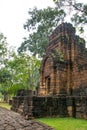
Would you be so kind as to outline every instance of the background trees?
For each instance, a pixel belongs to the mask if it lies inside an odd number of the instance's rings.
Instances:
[[[3,65],[4,67],[4,65],[6,61],[7,51],[7,44],[6,37],[4,37],[4,36],[1,32],[0,34],[0,69]]]
[[[29,33],[29,37],[25,38],[21,45],[18,49],[18,51],[19,53],[23,51],[29,50],[33,55],[39,55],[37,56],[42,57],[49,42],[49,38],[48,38],[54,28],[59,25],[62,20],[62,23],[67,16],[68,16],[68,20],[71,16],[71,20],[75,27],[76,26],[78,30],[78,32],[79,30],[82,34],[84,30],[83,25],[86,24],[87,24],[87,5],[82,3],[76,2],[76,0],[53,0],[55,3],[55,7],[51,8],[49,7],[45,9],[41,9],[33,8],[35,9],[30,9],[28,13],[29,14],[29,18],[26,22],[24,26],[24,29],[27,29]],[[66,20],[64,21],[69,21],[67,20]]]
[[[72,23],[76,26],[74,27],[78,27],[78,29],[82,34],[84,30],[84,25],[87,24],[87,4],[81,3],[80,4],[79,0],[53,0],[57,6],[58,8],[62,8],[66,13],[67,11],[67,15],[68,13],[71,15],[69,15],[71,18]]]
[[[12,49],[13,50],[9,49],[8,50],[6,39],[2,33],[0,36],[0,91],[3,96],[4,96],[4,100],[7,101],[8,99],[9,94],[12,95],[12,96],[16,94],[19,89],[30,89],[34,90],[37,87],[39,79],[39,74],[40,62],[42,61],[33,56],[25,53],[18,54]]]
[[[1,32],[0,34],[0,90],[1,94],[5,95],[4,96],[4,100],[6,100],[6,94],[7,96],[6,88],[8,85],[7,86],[9,79],[10,81],[11,76],[10,78],[10,73],[9,72],[6,68],[6,66],[5,68],[8,59],[7,58],[8,51],[7,50],[7,44],[6,37],[4,37],[4,36]]]
[[[49,42],[48,43],[49,39],[50,38],[48,38],[52,31],[58,24],[62,19],[63,22],[65,15],[65,14],[63,10],[61,9],[53,8],[49,7],[45,9],[39,9],[35,8],[31,10],[31,8],[28,13],[29,14],[29,18],[25,24],[24,27],[25,30],[26,28],[29,32],[29,37],[24,39],[23,43],[21,45],[18,49],[18,51],[19,53],[23,51],[29,50],[34,56],[39,55],[37,56],[42,57]]]
[[[17,55],[15,55],[12,60],[8,62],[8,65],[7,65],[10,72],[12,78],[11,81],[9,88],[7,89],[9,93],[14,94],[16,94],[19,89],[29,89],[34,90],[37,86],[39,78],[39,72],[40,64],[40,60],[37,59],[33,56],[29,57],[31,56],[21,53],[23,54]]]

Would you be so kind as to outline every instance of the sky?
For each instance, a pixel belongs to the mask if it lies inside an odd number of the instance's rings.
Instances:
[[[31,8],[35,7],[35,6],[39,8],[43,8],[49,6],[51,6],[51,8],[54,4],[52,0],[0,0],[0,32],[2,32],[3,33],[6,38],[7,36],[7,41],[10,46],[16,46],[16,48],[20,46],[23,40],[23,37],[25,37],[29,34],[28,33],[23,27],[23,24],[25,24],[27,19],[28,19],[28,12],[29,8]],[[78,0],[80,3],[80,1],[83,2],[87,0]]]
[[[28,19],[28,12],[29,8],[32,8],[36,6],[39,8],[41,8],[49,6],[53,6],[53,4],[52,0],[0,0],[0,32],[2,32],[7,39],[8,44],[10,44],[12,46],[18,46],[16,47],[20,46],[20,45],[23,40],[23,36],[24,38],[27,34],[27,32],[25,29],[24,31],[23,24],[25,24],[27,19]]]

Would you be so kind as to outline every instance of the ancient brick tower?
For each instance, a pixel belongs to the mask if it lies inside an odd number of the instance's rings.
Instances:
[[[85,47],[85,41],[81,38],[80,37],[75,35],[75,28],[69,23],[63,23],[55,29],[49,39],[49,45],[46,50],[46,55],[44,56],[41,68],[40,75],[40,82],[39,95],[50,95],[50,94],[54,95],[58,95],[62,94],[67,95],[82,95],[82,96],[87,94],[87,50]]]
[[[41,67],[40,72],[40,85],[38,89],[38,94],[31,97],[29,91],[28,94],[24,96],[18,96],[13,98],[12,106],[12,110],[14,110],[18,112],[20,111],[25,116],[29,116],[29,119],[32,114],[35,118],[36,117],[55,116],[62,117],[68,116],[87,119],[87,50],[85,47],[85,41],[81,38],[80,37],[75,35],[75,28],[69,23],[63,23],[57,27],[53,32],[49,39],[49,44],[46,50],[46,54],[43,58]]]

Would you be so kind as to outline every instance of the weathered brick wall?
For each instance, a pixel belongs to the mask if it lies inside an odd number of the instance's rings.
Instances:
[[[32,119],[32,117],[37,117],[35,118],[40,117],[67,117],[82,118],[87,119],[87,96],[72,96],[61,95],[57,96],[31,96],[33,97],[27,96],[13,98],[12,110],[13,110],[23,115],[27,119]],[[20,108],[21,104],[21,100],[23,104],[22,108],[21,106]]]
[[[18,96],[13,99],[12,109],[18,112],[19,112],[25,116],[29,117],[34,116],[34,117],[55,116],[60,116],[64,117],[65,116],[78,117],[87,119],[87,51],[85,47],[85,41],[78,36],[75,35],[75,29],[71,24],[67,23],[62,23],[61,25],[57,27],[49,38],[49,45],[46,50],[46,54],[43,58],[43,59],[40,71],[40,85],[38,89],[38,96],[26,95],[16,95]]]
[[[39,117],[54,116],[63,117],[68,116],[67,109],[66,98],[64,97],[56,97],[52,96],[46,97],[47,96],[43,97],[33,97],[33,116],[35,117]]]
[[[40,73],[40,82],[39,95],[58,95],[66,94],[66,96],[70,96],[71,97],[67,98],[67,104],[69,104],[70,101],[72,105],[67,105],[67,109],[69,114],[70,115],[78,117],[81,117],[81,114],[84,118],[84,112],[86,117],[86,111],[82,112],[78,112],[78,105],[79,100],[81,100],[80,105],[80,109],[81,109],[85,110],[87,108],[87,104],[84,105],[82,101],[83,101],[83,97],[84,99],[86,103],[87,87],[87,50],[85,47],[85,41],[81,38],[80,37],[75,35],[75,28],[73,28],[71,24],[64,23],[57,27],[49,38],[49,45],[46,51],[46,54],[43,59]],[[52,57],[52,52],[56,50],[63,52],[62,53],[64,57],[64,59],[61,61],[61,55],[57,55],[54,57]],[[50,78],[49,84],[48,81],[47,77],[51,77]],[[77,97],[75,96],[80,96],[77,98],[72,98],[72,96]],[[83,96],[84,96],[86,97],[84,98]],[[84,106],[84,109],[83,108]]]
[[[55,95],[56,94],[64,94],[66,93],[70,95],[71,93],[71,95],[77,93],[74,91],[78,91],[78,94],[86,90],[87,84],[87,52],[85,46],[85,41],[78,36],[75,35],[75,28],[73,28],[71,24],[64,23],[57,27],[52,34],[49,39],[49,45],[46,51],[46,54],[43,59],[40,73],[40,84],[39,95],[49,95],[50,93]],[[62,62],[61,61],[61,56],[58,56],[52,57],[52,51],[57,49],[63,54],[64,58]]]
[[[73,78],[72,76],[73,80],[73,94],[76,95],[86,96],[87,94],[87,69],[85,69],[84,65],[79,64],[76,68],[75,66],[73,73]]]

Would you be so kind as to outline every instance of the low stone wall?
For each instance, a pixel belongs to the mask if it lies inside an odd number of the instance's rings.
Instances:
[[[66,98],[64,97],[57,97],[49,96],[51,97],[47,96],[49,97],[33,97],[33,116],[35,117],[39,117],[54,116],[58,116],[63,117],[67,116],[68,113],[67,112]]]
[[[67,105],[68,115],[72,117],[79,118],[87,119],[87,96],[71,96],[73,97],[70,96],[68,97],[67,98]]]
[[[67,117],[82,118],[87,119],[87,97],[85,96],[65,96],[61,95],[63,96],[43,96],[45,97],[37,96],[25,96],[21,97],[19,96],[13,98],[12,105],[12,110],[13,110],[23,115],[27,118],[38,117]]]
[[[82,96],[78,97],[75,98],[76,110],[76,118],[82,118],[87,119],[87,97],[85,96],[80,97]]]
[[[24,101],[24,97],[22,96],[16,96],[18,97],[13,97],[11,110],[15,111],[16,113],[18,110],[18,109],[20,106]]]

